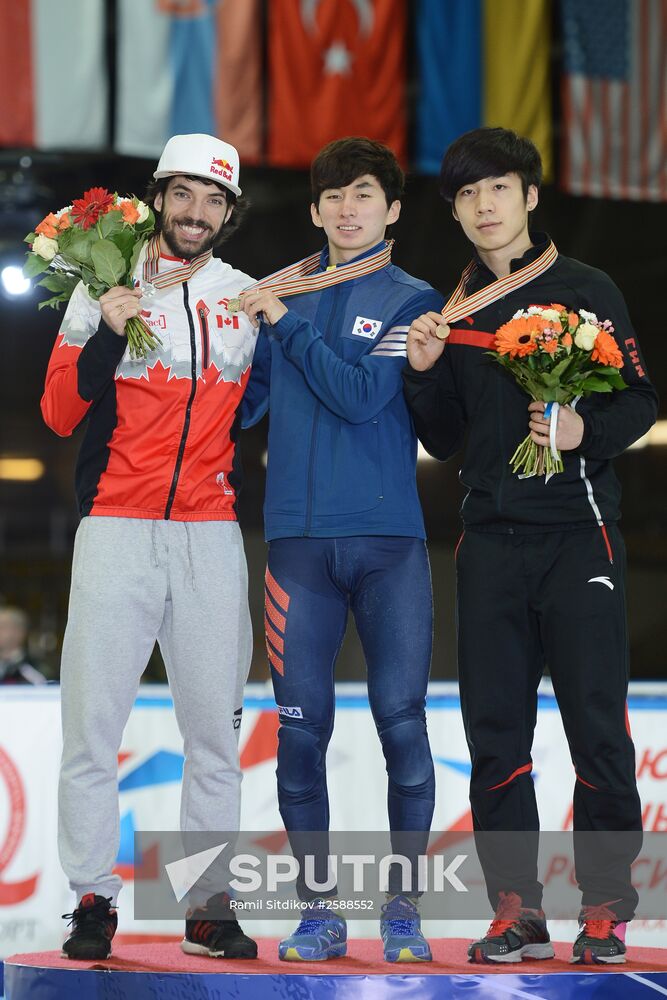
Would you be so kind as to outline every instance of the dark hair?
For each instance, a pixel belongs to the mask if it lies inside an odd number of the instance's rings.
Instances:
[[[516,172],[520,177],[525,198],[531,185],[539,187],[542,177],[542,164],[540,154],[532,141],[510,130],[499,127],[482,127],[464,133],[448,147],[443,158],[440,171],[440,193],[448,202],[453,202],[458,191],[467,184],[471,184],[488,177],[497,177]]]
[[[215,247],[219,246],[238,229],[247,210],[248,204],[246,199],[237,196],[227,188],[216,181],[208,182],[216,185],[226,197],[227,205],[232,207],[233,211],[228,221],[224,223],[213,245]],[[156,221],[155,232],[159,234],[162,227],[161,212],[155,208],[155,200],[159,193],[164,197],[170,183],[175,176],[184,176],[189,180],[207,183],[207,178],[194,175],[172,175],[157,179],[153,179],[149,182],[144,199],[154,212]]]
[[[397,200],[401,200],[405,181],[404,174],[392,150],[381,143],[365,137],[346,137],[331,142],[320,150],[311,165],[311,187],[313,204],[317,207],[323,191],[347,186],[359,177],[368,174],[376,178],[384,192],[388,208]]]

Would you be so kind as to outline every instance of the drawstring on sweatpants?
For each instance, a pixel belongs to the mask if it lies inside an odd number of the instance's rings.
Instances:
[[[190,531],[188,522],[184,521],[187,541],[187,546],[188,562],[190,573],[192,589],[195,590],[195,574]]]
[[[151,561],[153,566],[157,569],[159,566],[159,561],[157,547],[157,524],[155,520],[153,520],[151,533],[152,547]]]

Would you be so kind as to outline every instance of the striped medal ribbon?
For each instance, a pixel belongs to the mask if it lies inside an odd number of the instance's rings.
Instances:
[[[146,254],[143,266],[143,279],[146,284],[154,289],[162,289],[183,283],[188,280],[210,261],[213,252],[209,250],[194,258],[181,266],[168,271],[161,275],[158,273],[160,254],[160,245],[159,236],[155,235],[148,243],[146,249]]]
[[[469,316],[513,291],[532,281],[548,270],[556,261],[558,252],[552,240],[545,250],[531,263],[503,278],[496,280],[471,296],[466,296],[465,287],[475,267],[475,262],[471,261],[463,271],[458,284],[442,311],[444,323],[448,325],[464,317]],[[436,334],[440,339],[446,339],[449,332],[443,323],[437,327]]]
[[[324,289],[378,271],[390,263],[394,240],[385,240],[382,249],[358,262],[351,264],[345,264],[323,272],[319,271],[321,256],[320,251],[266,277],[248,288],[269,289],[281,298],[294,295]],[[230,314],[240,311],[240,298],[231,298],[228,303],[227,309]]]

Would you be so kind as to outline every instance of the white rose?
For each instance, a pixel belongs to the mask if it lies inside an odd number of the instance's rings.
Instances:
[[[51,261],[57,255],[59,248],[56,240],[47,237],[42,234],[36,236],[32,246],[32,252],[38,255],[47,261]]]
[[[599,331],[598,328],[591,323],[586,322],[581,324],[575,334],[574,339],[576,346],[583,350],[590,351],[593,347]]]
[[[560,314],[557,310],[548,308],[541,311],[541,315],[547,320],[553,322],[560,322]]]
[[[140,201],[136,204],[136,209],[138,213],[138,217],[137,222],[142,223],[147,219],[149,212],[149,208],[144,202]]]

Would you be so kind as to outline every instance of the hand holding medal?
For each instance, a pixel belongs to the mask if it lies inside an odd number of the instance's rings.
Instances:
[[[258,285],[245,290],[238,297],[239,310],[244,312],[256,327],[261,319],[270,325],[274,325],[288,311],[286,307],[272,290]],[[232,301],[228,305],[228,310],[231,311]]]
[[[432,367],[442,354],[445,347],[445,343],[450,331],[449,325],[444,322],[442,314],[435,311],[431,311],[420,316],[412,322],[408,333],[406,345],[407,356],[412,368],[418,371],[426,371]]]

